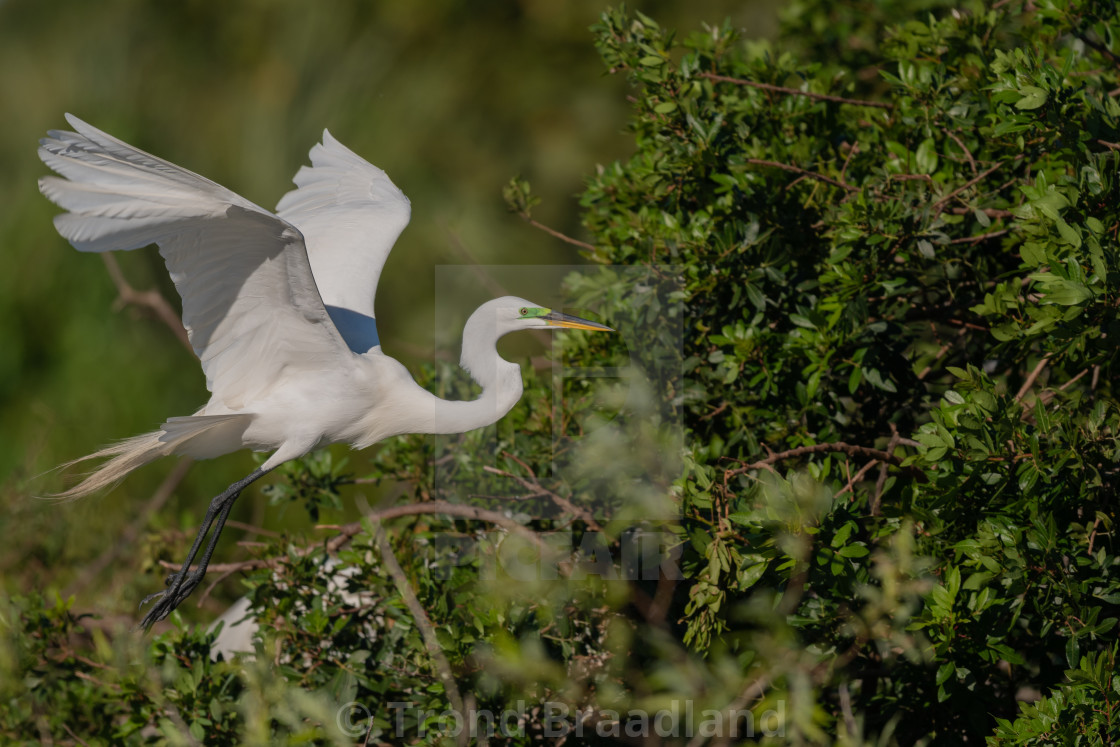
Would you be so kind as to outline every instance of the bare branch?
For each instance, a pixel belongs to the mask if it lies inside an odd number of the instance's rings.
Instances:
[[[761,468],[767,468],[774,463],[786,459],[810,454],[836,452],[846,453],[850,456],[861,456],[871,458],[897,466],[918,479],[924,479],[925,473],[921,470],[911,466],[901,467],[902,459],[886,451],[842,442],[832,442],[799,447],[776,453],[756,462],[727,471],[728,476],[738,475]],[[914,445],[909,439],[899,439],[899,444]]]
[[[932,206],[932,214],[936,215],[940,213],[948,202],[962,192],[978,183],[1002,167],[1005,162],[1000,162],[977,175],[942,198]],[[1020,160],[1023,156],[1021,155],[1012,160]]]
[[[953,244],[969,243],[972,244],[979,243],[983,241],[1010,233],[1010,229],[1003,229],[974,236],[960,237],[952,240],[948,243]]]
[[[730,723],[734,718],[735,714],[743,711],[752,703],[762,697],[771,682],[772,676],[768,674],[762,674],[747,684],[736,699],[723,710],[721,723]],[[699,733],[688,742],[687,747],[700,747],[707,738]],[[719,743],[726,743],[726,738]]]
[[[101,258],[105,263],[105,267],[109,272],[109,277],[117,288],[118,301],[123,305],[141,306],[155,313],[156,317],[170,329],[184,346],[193,354],[194,349],[179,316],[163,296],[154,290],[138,291],[129,284],[112,252],[101,252]]]
[[[887,467],[886,463],[881,463],[879,474],[871,500],[870,505],[870,512],[873,517],[879,515],[881,507],[881,500],[887,477]],[[903,439],[898,432],[896,425],[893,422],[889,424],[892,433],[892,437],[888,443],[886,451],[893,453]]]
[[[1039,376],[1050,360],[1050,354],[1047,354],[1042,357],[1028,376],[1014,398],[1014,402],[1020,402],[1030,390]]]
[[[839,496],[849,491],[854,491],[854,485],[862,480],[866,473],[872,469],[876,465],[883,464],[877,459],[872,459],[849,478],[845,486],[835,495]]]
[[[955,142],[962,151],[968,161],[971,170],[974,174],[977,173],[977,165],[971,153],[960,138],[951,131],[943,128],[941,128],[943,132]]]
[[[772,167],[798,174],[832,185],[850,192],[858,191],[858,188],[844,182],[839,181],[815,172],[810,171],[793,165],[767,160],[751,158],[746,158],[745,162],[756,165]]]
[[[123,552],[135,547],[137,538],[152,516],[159,512],[188,473],[194,462],[190,457],[183,457],[160,484],[139,513],[120,534],[115,542],[111,543],[96,559],[85,567],[77,578],[67,588],[65,592],[66,597],[84,588],[94,579],[117,557]]]
[[[530,225],[562,241],[589,251],[595,251],[595,246],[566,235],[559,231],[539,222],[532,218],[528,210],[521,210],[516,213]]]
[[[366,516],[372,520],[384,520],[409,515],[432,514],[452,515],[494,524],[531,541],[543,552],[552,552],[550,548],[538,534],[503,514],[472,506],[442,502],[429,502],[388,507],[367,512]],[[337,530],[338,534],[327,541],[325,548],[329,554],[336,552],[364,530],[361,521],[342,525],[318,525],[317,529]],[[211,563],[207,569],[217,573],[244,571],[275,567],[282,563],[285,558],[267,558],[228,563]],[[318,549],[319,543],[299,549],[298,555],[306,555]],[[160,560],[161,567],[178,570],[180,565]]]
[[[575,505],[562,496],[542,486],[536,481],[523,478],[513,473],[488,466],[483,466],[484,471],[504,477],[511,478],[528,490],[532,491],[536,494],[546,496],[568,513],[584,521],[593,531],[602,532],[603,528],[586,509]]]
[[[444,686],[453,709],[460,715],[462,725],[468,723],[463,700],[449,662],[440,645],[434,626],[417,596],[396,557],[381,525],[377,519],[377,541],[383,564],[392,576],[421,633],[430,657]],[[464,728],[459,731],[459,745],[467,745],[469,741],[470,729]]]

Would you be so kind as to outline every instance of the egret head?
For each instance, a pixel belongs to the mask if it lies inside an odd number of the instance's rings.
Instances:
[[[542,307],[524,299],[515,297],[506,297],[497,299],[483,306],[492,306],[502,334],[509,332],[527,329],[550,329],[565,328],[595,331],[615,331],[610,327],[556,311],[546,307]]]
[[[498,338],[512,332],[534,329],[557,329],[566,328],[599,331],[615,331],[607,326],[561,313],[535,304],[522,298],[507,296],[489,301],[478,308],[468,320],[464,329],[461,366],[469,372],[474,379],[485,387],[487,382],[492,381],[498,365],[503,360],[496,355],[495,346]],[[505,364],[512,365],[512,373],[517,382],[517,397],[521,391],[519,367],[514,364]]]

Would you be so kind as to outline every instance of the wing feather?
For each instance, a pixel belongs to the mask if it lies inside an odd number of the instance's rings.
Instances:
[[[378,281],[385,262],[395,242],[409,222],[411,204],[384,171],[369,163],[339,142],[324,129],[322,142],[310,150],[311,167],[302,166],[293,180],[298,188],[287,193],[277,205],[277,214],[300,230],[305,238],[310,263],[326,308],[351,350],[362,354],[379,344],[376,329],[374,302]]]
[[[38,151],[45,164],[65,178],[49,176],[39,180],[42,193],[68,211],[54,218],[59,233],[81,251],[129,250],[156,243],[183,302],[183,322],[206,375],[207,385],[216,398],[236,410],[259,396],[289,367],[322,368],[341,365],[352,356],[331,320],[316,287],[302,233],[290,223],[212,181],[128,145],[68,114],[74,132],[50,131]]]

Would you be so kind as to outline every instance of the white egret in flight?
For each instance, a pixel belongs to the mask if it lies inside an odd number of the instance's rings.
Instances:
[[[498,356],[496,341],[517,330],[567,328],[610,331],[606,326],[559,313],[513,296],[483,303],[468,319],[463,334],[461,365],[483,389],[474,401],[443,401],[416,384],[404,366],[381,351],[375,324],[374,301],[379,276],[390,249],[410,218],[410,202],[385,174],[326,133],[310,152],[311,166],[301,168],[273,214],[206,178],[134,148],[67,114],[74,131],[50,131],[38,151],[43,162],[64,178],[49,176],[39,180],[40,192],[67,211],[53,219],[58,232],[80,251],[99,252],[157,245],[182,300],[182,319],[206,377],[211,400],[192,416],[170,418],[156,431],[127,439],[83,458],[107,458],[89,477],[58,496],[73,499],[112,485],[136,468],[168,454],[208,459],[244,448],[273,452],[261,466],[213,499],[181,570],[168,576],[166,589],[143,600],[157,600],[141,623],[146,629],[172,612],[200,583],[234,501],[248,485],[281,464],[330,443],[344,442],[360,450],[390,436],[408,433],[458,433],[492,424],[505,415],[522,395],[521,367]],[[211,528],[212,533],[194,571],[190,568]]]

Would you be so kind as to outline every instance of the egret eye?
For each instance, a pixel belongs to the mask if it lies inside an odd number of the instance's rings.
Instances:
[[[528,314],[528,310],[526,307],[522,307],[519,312],[521,316],[525,316]]]

